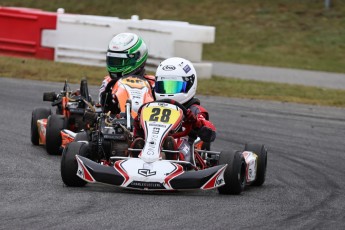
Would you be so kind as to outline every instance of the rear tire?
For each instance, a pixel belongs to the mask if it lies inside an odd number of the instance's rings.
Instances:
[[[31,141],[33,145],[39,145],[39,135],[38,130],[37,121],[41,119],[45,119],[49,117],[50,114],[51,116],[51,112],[50,108],[40,107],[42,108],[35,108],[32,113],[31,126]]]
[[[256,179],[252,184],[252,185],[257,186],[261,186],[265,182],[267,163],[267,150],[264,145],[258,144],[246,144],[244,150],[253,152],[258,156],[257,163],[257,172]]]
[[[89,141],[89,136],[87,132],[85,131],[84,131],[77,133],[77,135],[75,137],[74,142],[83,141]]]
[[[62,145],[61,130],[68,128],[67,127],[67,120],[66,116],[53,114],[54,115],[49,116],[48,118],[46,132],[46,149],[49,154],[54,155],[60,155],[61,153],[61,143]]]
[[[246,182],[246,178],[245,174],[246,170],[246,165],[245,160],[241,152],[239,151],[232,151],[228,152],[222,152],[220,155],[219,160],[219,164],[228,164],[228,165],[224,173],[224,175],[225,185],[221,187],[218,188],[219,193],[222,194],[232,194],[236,195],[241,193],[244,189]]]
[[[70,142],[72,143],[68,144],[64,151],[62,155],[61,164],[61,178],[65,185],[72,187],[82,187],[84,186],[88,183],[77,176],[78,164],[76,159],[76,155],[81,155],[79,156],[87,157],[88,153],[88,144],[80,142]]]

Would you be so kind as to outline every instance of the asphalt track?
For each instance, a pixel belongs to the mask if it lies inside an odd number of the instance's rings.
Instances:
[[[266,182],[262,187],[248,187],[242,195],[236,196],[219,195],[217,191],[196,191],[165,193],[144,193],[125,190],[103,185],[88,185],[83,188],[71,188],[63,186],[60,176],[60,157],[47,155],[43,147],[33,146],[30,141],[30,126],[31,112],[35,106],[50,105],[42,101],[42,91],[59,91],[62,87],[62,83],[54,83],[0,78],[0,199],[0,229],[248,229],[345,229],[345,141],[345,110],[334,108],[284,103],[211,97],[200,97],[204,106],[210,111],[211,117],[218,129],[218,137],[213,146],[213,150],[242,149],[245,142],[265,143],[269,150],[268,168]],[[91,91],[95,94],[97,89],[92,86]]]

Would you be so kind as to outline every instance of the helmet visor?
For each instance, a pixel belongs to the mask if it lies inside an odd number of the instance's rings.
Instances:
[[[155,85],[155,91],[156,93],[167,94],[186,93],[187,86],[187,82],[179,81],[157,81]]]
[[[134,54],[116,53],[111,52],[107,52],[107,56],[106,61],[108,66],[111,67],[119,68],[127,66],[135,65],[136,62],[138,58],[138,55]]]
[[[176,77],[169,78],[171,77],[158,77],[155,84],[155,92],[161,94],[172,94],[183,93],[187,93],[192,86],[194,82],[194,75],[193,75],[189,77],[178,77],[178,79],[177,80]],[[174,78],[176,79],[172,79],[172,78]]]

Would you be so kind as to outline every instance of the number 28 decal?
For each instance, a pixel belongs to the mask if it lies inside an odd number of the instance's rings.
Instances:
[[[181,116],[180,111],[174,109],[158,107],[147,107],[149,108],[144,108],[142,112],[143,116],[143,118],[145,121],[154,122],[158,122],[174,124]]]
[[[153,108],[152,110],[152,114],[150,116],[149,121],[156,121],[165,122],[169,122],[170,117],[171,113],[171,110],[169,109]],[[160,120],[159,118],[160,116]]]

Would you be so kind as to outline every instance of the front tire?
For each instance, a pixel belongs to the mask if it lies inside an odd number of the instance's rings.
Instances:
[[[50,114],[51,116],[51,112],[50,108],[41,107],[39,108],[35,108],[32,113],[31,126],[31,141],[33,145],[39,145],[39,135],[38,130],[37,121],[41,119],[45,119],[49,117]]]
[[[48,153],[48,154],[55,155],[60,155],[61,153],[61,143],[62,145],[61,130],[68,128],[67,127],[67,120],[66,116],[53,114],[53,115],[49,116],[48,118],[46,132],[46,149]]]
[[[62,155],[61,164],[61,178],[65,185],[72,187],[82,187],[84,186],[88,183],[77,176],[78,164],[76,159],[76,155],[81,155],[79,156],[87,157],[88,148],[88,144],[80,142],[70,142],[72,143],[68,144],[64,151]]]
[[[225,185],[221,187],[218,188],[219,193],[222,194],[230,194],[237,195],[241,193],[244,189],[246,182],[245,173],[246,169],[246,165],[245,160],[241,152],[239,151],[231,151],[229,152],[222,152],[220,155],[219,160],[219,164],[228,164],[228,165],[224,173],[224,175]]]
[[[264,145],[258,144],[246,144],[244,150],[247,151],[253,152],[258,156],[257,163],[257,171],[256,180],[251,184],[255,186],[260,186],[264,184],[266,175],[267,161],[267,150]]]

